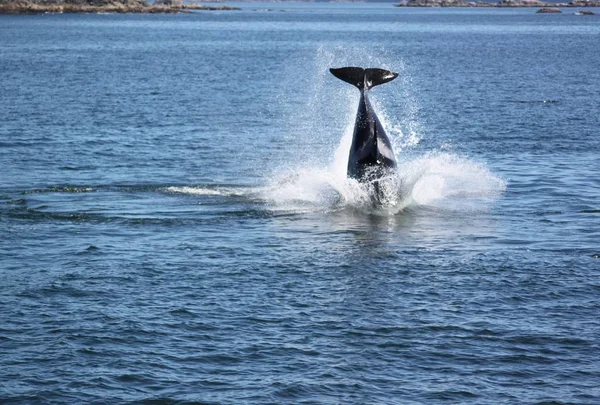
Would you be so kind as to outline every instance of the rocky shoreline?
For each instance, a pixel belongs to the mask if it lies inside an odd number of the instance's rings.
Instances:
[[[149,4],[144,0],[42,0],[38,1],[34,0],[0,0],[0,14],[33,14],[56,13],[158,13],[186,13],[195,10],[239,10],[239,8],[224,5],[218,6],[210,6],[195,4],[185,4],[181,1],[167,0],[158,1],[153,4]]]
[[[191,4],[184,4],[182,0],[158,0],[153,4],[149,4],[144,0],[0,0],[0,14],[33,14],[56,13],[187,13],[197,10],[240,10],[240,8],[225,5],[215,6],[201,5],[197,3]],[[394,7],[474,7],[497,8],[567,8],[600,7],[600,0],[574,0],[567,3],[545,3],[539,0],[502,0],[496,3],[477,0],[473,1],[457,0],[402,0]],[[593,13],[585,13],[585,15],[593,15]]]
[[[588,1],[582,0],[574,0],[567,3],[547,3],[537,0],[502,0],[497,3],[478,1],[452,0],[404,0],[394,6],[399,7],[478,7],[501,8],[558,8],[570,8],[575,7],[579,8],[586,7],[600,7],[600,0],[592,0]]]

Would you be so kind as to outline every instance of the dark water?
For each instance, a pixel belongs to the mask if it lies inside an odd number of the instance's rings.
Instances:
[[[537,15],[531,10],[403,10],[384,5],[249,5],[244,11],[172,15],[58,15],[0,17],[0,403],[177,403],[530,404],[600,404],[600,159],[598,154],[600,119],[600,19],[562,15]],[[372,98],[395,146],[400,168],[383,209],[370,208],[367,191],[343,175],[358,93],[326,72],[329,67],[345,65],[388,67],[400,73],[400,78],[373,91]]]

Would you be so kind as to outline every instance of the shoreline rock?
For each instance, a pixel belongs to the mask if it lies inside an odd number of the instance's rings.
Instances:
[[[553,7],[543,7],[545,8],[541,8],[535,12],[538,13],[546,13],[550,14],[555,13],[561,13],[561,10],[557,8]]]
[[[149,4],[144,0],[44,0],[40,1],[30,0],[0,0],[0,14],[33,14],[90,13],[94,14],[115,13],[135,13],[152,14],[156,13],[163,14],[188,13],[197,10],[241,10],[238,8],[224,5],[216,6],[212,6],[200,5],[196,3],[184,5],[182,2],[178,3],[167,0],[159,3]]]
[[[233,11],[242,10],[238,7],[234,7],[225,5],[215,6],[200,5],[200,4],[195,3],[193,4],[189,4],[181,6],[183,10],[203,10],[218,11],[222,10]]]
[[[457,7],[512,8],[565,8],[576,7],[580,8],[589,7],[600,7],[600,0],[573,0],[567,3],[545,3],[540,0],[502,0],[496,3],[481,1],[449,0],[403,0],[394,7]]]

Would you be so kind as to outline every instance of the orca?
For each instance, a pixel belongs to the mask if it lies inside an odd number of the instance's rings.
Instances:
[[[347,171],[347,176],[361,183],[373,183],[377,199],[381,198],[381,191],[379,185],[380,179],[397,167],[395,156],[390,142],[368,98],[367,92],[374,87],[394,80],[399,74],[387,70],[375,68],[347,67],[331,68],[330,72],[336,77],[358,88],[360,92],[360,97],[348,162]]]

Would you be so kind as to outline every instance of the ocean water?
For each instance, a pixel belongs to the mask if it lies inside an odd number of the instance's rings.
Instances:
[[[68,15],[0,16],[0,403],[303,404],[600,404],[600,113],[600,19],[571,15],[536,15],[533,10],[397,9],[388,4],[243,4],[243,11],[166,15]],[[329,74],[328,68],[350,65],[384,67],[400,73],[399,79],[372,90],[371,98],[394,144],[399,170],[388,182],[384,207],[371,206],[368,189],[345,178],[345,168],[359,92]]]

